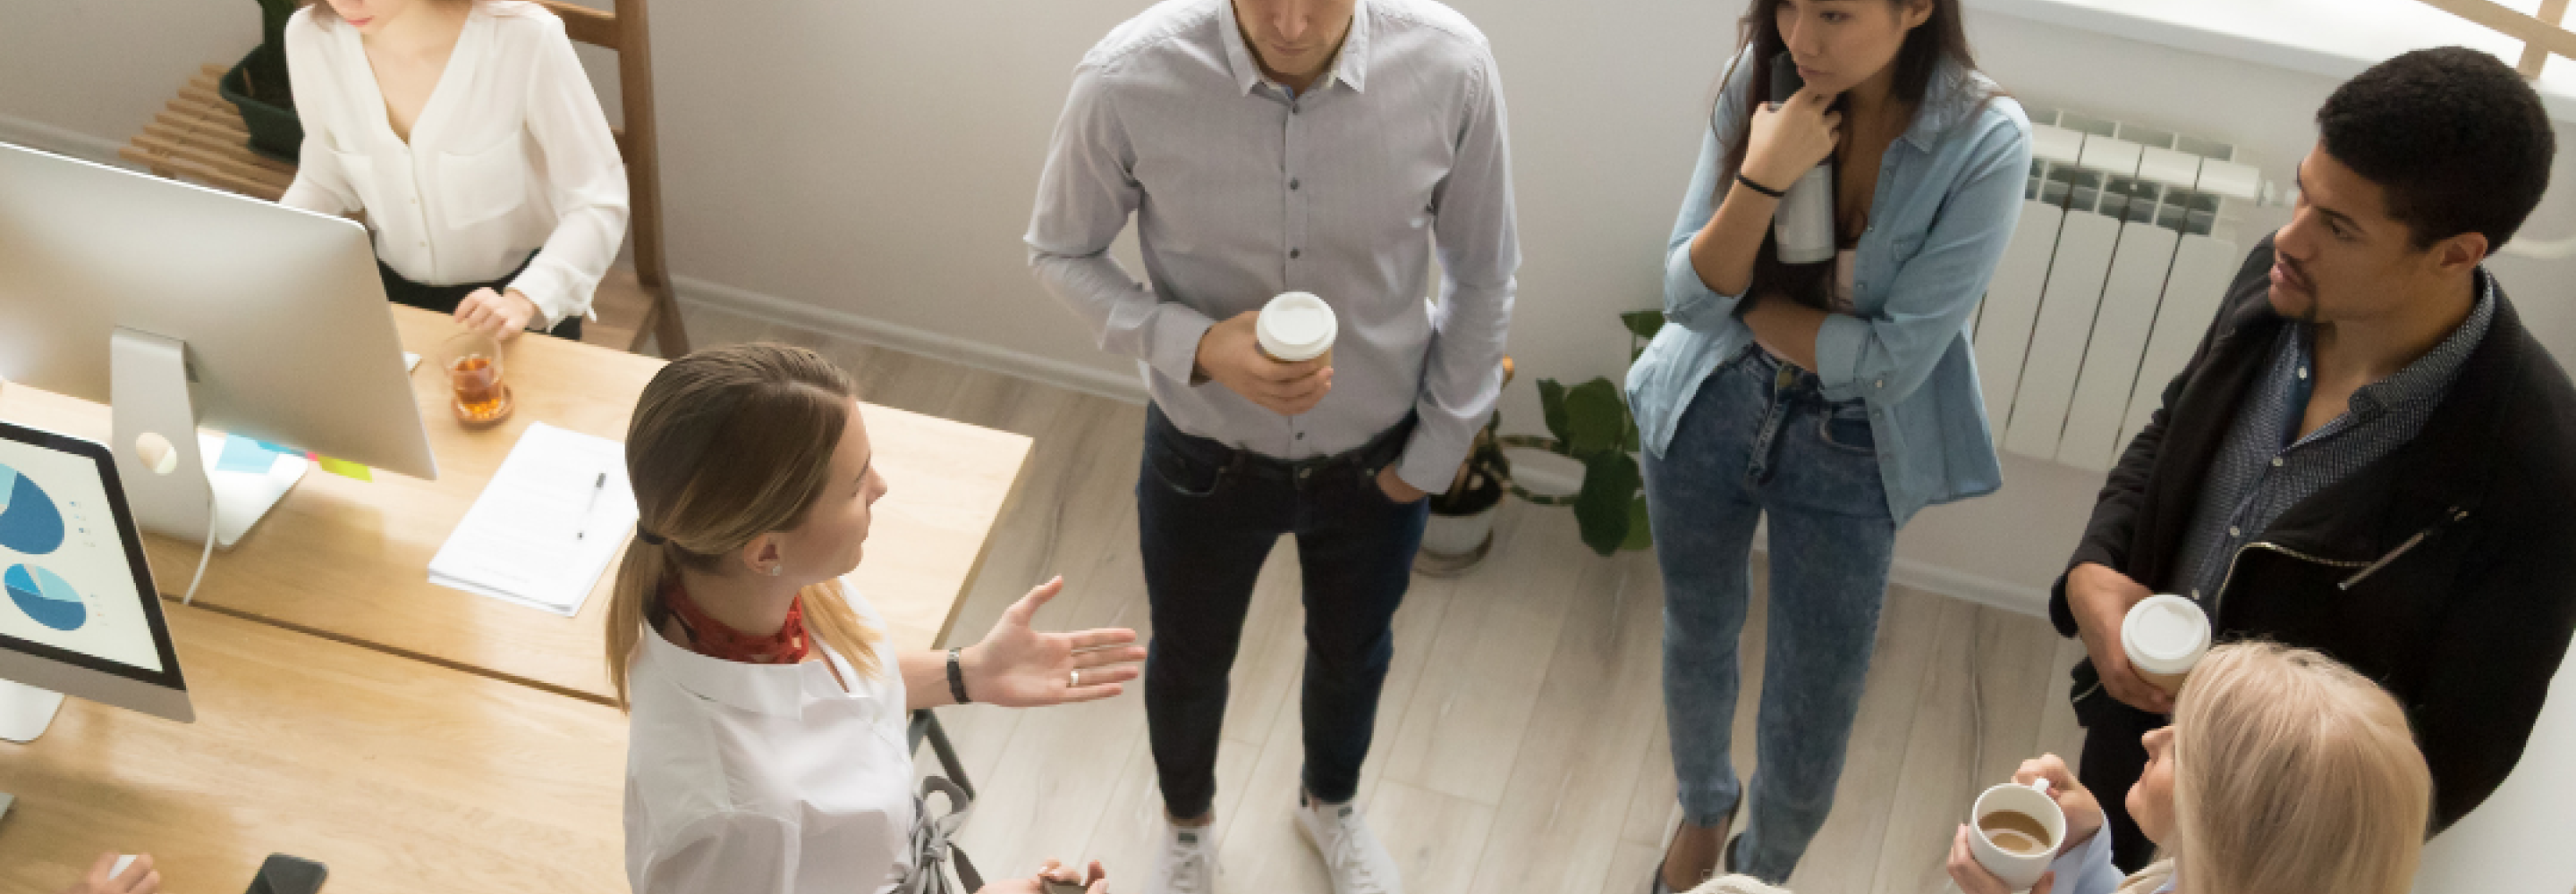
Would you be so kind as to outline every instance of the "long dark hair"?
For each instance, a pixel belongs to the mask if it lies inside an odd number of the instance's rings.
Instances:
[[[1922,103],[1946,60],[1955,62],[1960,72],[1976,71],[1976,63],[1964,30],[1960,0],[1928,0],[1932,8],[1929,18],[1908,32],[1895,59],[1891,97],[1914,114],[1920,114]],[[1715,199],[1721,202],[1747,155],[1754,104],[1770,100],[1772,85],[1771,58],[1787,49],[1775,13],[1783,0],[1754,0],[1739,23],[1739,52],[1719,81],[1719,104],[1734,76],[1733,65],[1752,65],[1751,77],[1733,134],[1717,134],[1729,146]],[[1775,238],[1766,232],[1746,294],[1777,291],[1811,306],[1824,308],[1834,262],[1798,265],[1785,264],[1777,259]],[[1885,0],[1890,6],[1902,6],[1910,0]],[[1842,238],[1842,221],[1837,221],[1837,239]],[[1711,128],[1718,126],[1712,109]]]

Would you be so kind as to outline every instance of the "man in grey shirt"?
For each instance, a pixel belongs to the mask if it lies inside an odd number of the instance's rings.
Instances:
[[[1101,348],[1136,358],[1153,394],[1138,492],[1141,540],[1154,632],[1146,678],[1148,723],[1171,828],[1149,892],[1212,891],[1214,768],[1231,667],[1255,577],[1280,534],[1296,534],[1305,586],[1307,648],[1302,717],[1306,756],[1298,825],[1323,854],[1338,894],[1401,890],[1393,862],[1351,808],[1391,650],[1390,620],[1402,598],[1427,514],[1424,495],[1446,490],[1496,400],[1518,256],[1501,88],[1486,39],[1459,14],[1431,0],[1170,0],[1119,26],[1082,60],[1052,143],[1027,240],[1039,280],[1089,326]],[[1332,306],[1340,322],[1333,352],[1314,361],[1277,362],[1258,350],[1253,326],[1261,305],[1285,291],[1311,291]],[[1148,279],[1141,284],[1106,254],[1134,214]],[[1438,303],[1425,302],[1434,247],[1444,275]]]

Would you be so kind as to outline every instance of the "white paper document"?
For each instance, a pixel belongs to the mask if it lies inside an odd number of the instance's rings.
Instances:
[[[625,473],[622,444],[536,422],[529,426],[427,568],[432,583],[534,607],[568,617],[576,615],[617,550],[629,540],[637,512]]]

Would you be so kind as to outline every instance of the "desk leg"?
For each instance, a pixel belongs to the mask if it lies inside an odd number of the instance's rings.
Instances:
[[[916,751],[924,738],[929,740],[946,777],[963,789],[970,800],[976,796],[974,787],[968,779],[950,740],[932,711],[926,709],[914,711],[908,730],[908,746]]]

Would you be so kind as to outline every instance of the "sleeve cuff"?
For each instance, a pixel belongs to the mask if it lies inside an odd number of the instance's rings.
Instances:
[[[1443,495],[1455,480],[1457,471],[1466,458],[1467,446],[1437,432],[1427,423],[1418,424],[1410,436],[1405,450],[1395,463],[1397,476],[1410,486],[1432,495]]]
[[[532,263],[529,268],[507,284],[505,288],[519,291],[534,303],[537,315],[528,328],[540,331],[550,330],[566,318],[583,313],[585,308],[573,301],[568,289],[558,277]]]
[[[1186,387],[1192,383],[1199,345],[1205,334],[1214,324],[1214,320],[1186,305],[1167,301],[1157,305],[1153,339],[1146,362],[1159,373]]]
[[[1860,368],[1871,332],[1869,323],[1858,317],[1846,314],[1828,314],[1816,335],[1815,349],[1821,390],[1828,399],[1840,401],[1859,397],[1876,401],[1887,391],[1890,384],[1884,374],[1870,375]]]
[[[2068,894],[2089,894],[2082,885],[2087,875],[2108,869],[2115,879],[2118,874],[2116,869],[2110,869],[2112,862],[2111,844],[2112,830],[2107,823],[2081,845],[2061,852],[2051,863],[2048,869],[2056,878],[2054,890]]]
[[[1692,261],[1688,241],[1670,251],[1667,258],[1664,288],[1668,317],[1688,328],[1709,332],[1731,322],[1734,307],[1742,296],[1720,294],[1705,284]]]

